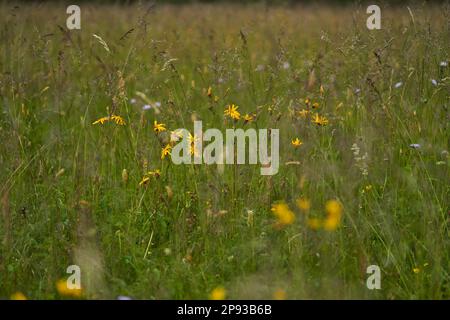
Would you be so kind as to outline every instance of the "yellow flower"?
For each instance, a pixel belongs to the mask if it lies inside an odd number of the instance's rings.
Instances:
[[[277,289],[273,294],[273,298],[276,300],[286,300],[286,293],[285,291],[281,289]]]
[[[319,104],[320,103],[316,102],[312,104],[312,108],[316,109],[319,108]]]
[[[342,206],[340,202],[336,200],[328,200],[326,204],[326,212],[327,212],[329,216],[336,217],[340,217],[342,213]]]
[[[73,297],[77,298],[81,296],[82,292],[82,289],[69,289],[67,286],[67,280],[65,279],[61,279],[57,281],[56,286],[58,293],[63,296]]]
[[[292,140],[291,139],[291,144],[296,148],[302,145],[303,143],[298,137],[296,138]]]
[[[12,300],[27,300],[27,297],[21,292],[16,292],[14,293],[10,296],[11,301]]]
[[[280,203],[273,204],[271,209],[274,214],[277,218],[279,224],[282,225],[288,225],[293,223],[295,219],[295,215],[294,214],[290,209],[287,204],[283,202],[278,202]]]
[[[124,125],[126,124],[124,120],[121,116],[113,115],[111,116],[111,120],[113,120],[116,124],[120,125]]]
[[[324,222],[324,229],[328,231],[332,231],[336,230],[339,226],[341,221],[342,213],[342,206],[339,201],[333,200],[329,200],[326,204],[327,217],[325,221]]]
[[[122,117],[121,116],[113,115],[111,116],[103,117],[93,122],[92,124],[99,124],[99,123],[103,125],[104,123],[109,121],[111,120],[115,122],[116,124],[121,125],[125,125],[126,123]]]
[[[416,267],[414,269],[413,267],[413,272],[416,274],[420,273],[421,269],[420,271],[420,268]]]
[[[146,185],[149,181],[151,177],[158,178],[160,177],[161,173],[159,169],[154,170],[156,171],[150,171],[145,174],[139,184],[140,185]]]
[[[139,185],[146,185],[150,179],[150,178],[146,176],[145,175],[139,183]]]
[[[333,231],[337,229],[339,227],[340,223],[340,218],[332,217],[328,217],[324,222],[324,229],[328,231]]]
[[[214,288],[210,294],[209,299],[212,300],[224,300],[226,297],[226,291],[223,287],[219,286],[221,287],[216,287],[215,290]]]
[[[310,209],[311,205],[310,200],[306,198],[298,198],[296,202],[299,209],[306,212],[307,211]]]
[[[162,132],[166,130],[165,124],[161,123],[159,123],[155,120],[154,122],[153,129],[156,133],[158,133]]]
[[[306,118],[309,113],[309,110],[303,109],[299,111],[298,112],[299,116],[303,117],[301,118]]]
[[[304,103],[307,104],[305,105],[309,107],[310,103],[310,99],[308,98],[307,97],[304,101]]]
[[[168,144],[162,149],[161,154],[161,159],[164,159],[166,156],[171,154],[172,145]]]
[[[322,224],[322,221],[320,219],[316,218],[310,218],[312,219],[308,219],[307,222],[308,227],[313,230],[317,230],[321,228]]]
[[[103,125],[106,122],[110,120],[110,118],[108,117],[104,117],[100,118],[92,123],[94,125],[99,123]]]
[[[209,88],[207,90],[207,96],[211,98],[212,96],[212,89],[210,85]]]
[[[243,117],[245,123],[248,123],[253,121],[254,119],[255,118],[251,115],[247,114]]]
[[[328,119],[324,118],[326,117],[320,116],[320,115],[316,113],[314,116],[314,119],[313,117],[312,122],[320,126],[326,126],[328,123]]]
[[[195,149],[195,141],[197,141],[199,140],[198,137],[189,133],[190,149],[190,154],[193,155],[198,155],[198,150]]]
[[[229,104],[224,112],[224,115],[227,116],[228,116],[233,119],[238,120],[240,119],[240,114],[237,110],[239,107],[233,104],[230,105]]]
[[[147,174],[145,175],[153,177],[158,178],[160,177],[161,173],[159,169],[154,170],[156,171],[151,171],[147,172]]]

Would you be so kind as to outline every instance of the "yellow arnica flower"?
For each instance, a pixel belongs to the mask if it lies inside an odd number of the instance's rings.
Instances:
[[[303,118],[306,118],[309,113],[309,110],[303,109],[299,111],[298,112],[299,116]]]
[[[120,125],[124,125],[126,124],[124,120],[121,116],[113,115],[111,116],[111,120],[113,120],[116,124]]]
[[[27,300],[27,297],[21,292],[16,292],[14,293],[10,296],[11,301],[12,300]]]
[[[172,145],[168,144],[162,149],[161,154],[161,159],[164,159],[166,156],[171,154]]]
[[[243,116],[244,122],[247,123],[252,122],[254,119],[255,118],[251,115],[247,114]]]
[[[161,123],[159,123],[155,120],[154,122],[153,129],[156,133],[158,133],[162,132],[166,130],[165,124]]]
[[[299,209],[305,212],[309,210],[311,206],[310,200],[306,198],[298,198],[296,202]]]
[[[217,287],[213,289],[209,296],[210,300],[224,300],[226,297],[226,290],[222,287]]]
[[[195,141],[198,141],[199,139],[198,137],[189,133],[190,149],[190,154],[193,155],[199,155],[198,150],[195,149]]]
[[[102,125],[106,122],[110,121],[114,121],[116,124],[121,125],[125,125],[126,123],[124,119],[120,116],[114,115],[110,115],[112,116],[104,117],[103,117],[93,122],[92,124],[102,124]]]
[[[328,119],[324,118],[326,117],[320,116],[320,115],[316,113],[314,116],[314,119],[313,117],[312,122],[320,126],[326,126],[328,123]]]
[[[154,170],[156,171],[151,171],[147,172],[147,174],[145,175],[153,177],[158,178],[160,177],[161,173],[159,169]]]
[[[324,222],[324,229],[328,231],[332,231],[336,230],[339,226],[341,221],[342,213],[343,209],[341,203],[335,200],[329,200],[326,204],[326,208],[327,216],[326,220]]]
[[[145,175],[139,183],[139,185],[146,185],[150,179],[150,178],[146,176]]]
[[[103,124],[111,119],[109,118],[111,117],[104,117],[100,118],[92,123],[92,124],[96,125],[94,124]]]
[[[154,170],[156,171],[150,171],[145,174],[139,184],[140,185],[146,185],[149,181],[151,177],[158,178],[160,177],[161,173],[159,169]]]
[[[277,289],[273,294],[273,298],[276,300],[286,300],[286,293],[285,291],[281,289]]]
[[[240,114],[237,110],[239,107],[233,104],[229,105],[228,105],[224,112],[224,115],[229,117],[235,120],[239,120],[240,118]]]
[[[280,225],[288,225],[293,223],[295,219],[295,216],[286,203],[282,202],[271,205],[273,206],[272,207],[272,211],[276,217]]]
[[[316,102],[312,104],[312,108],[316,109],[319,108],[319,104],[320,103]]]
[[[69,289],[67,286],[67,280],[65,279],[61,279],[57,281],[56,286],[58,293],[62,296],[72,297],[77,298],[81,296],[82,294],[82,289]]]
[[[303,143],[298,137],[294,139],[291,142],[292,145],[297,148],[298,147],[300,147]]]

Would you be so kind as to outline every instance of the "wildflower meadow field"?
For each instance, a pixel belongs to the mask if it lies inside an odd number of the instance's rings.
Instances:
[[[381,29],[368,29],[367,4],[270,4],[258,3],[173,4],[137,2],[128,5],[80,3],[80,28],[69,28],[67,5],[61,2],[35,3],[0,3],[0,299],[450,299],[450,154],[450,7],[449,3],[381,4]],[[250,141],[256,131],[258,152],[238,149],[238,139],[229,141],[232,132],[249,132],[243,140]],[[194,123],[201,123],[203,135],[194,133]],[[210,128],[216,143],[204,139]],[[182,153],[184,163],[174,156]]]

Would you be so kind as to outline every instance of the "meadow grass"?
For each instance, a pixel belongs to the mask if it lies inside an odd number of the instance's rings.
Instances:
[[[81,4],[81,30],[67,30],[65,5],[28,5],[0,4],[0,140],[0,209],[0,297],[5,298],[18,291],[31,299],[57,299],[63,297],[54,284],[65,277],[68,265],[80,265],[82,273],[83,298],[114,298],[121,294],[140,299],[207,299],[214,288],[224,288],[226,298],[351,299],[450,299],[449,250],[449,143],[450,67],[444,64],[450,60],[450,15],[449,6],[382,6],[382,30],[367,30],[365,5],[338,7],[320,6],[296,7],[252,5],[121,6]],[[280,128],[280,171],[274,176],[260,176],[260,165],[174,165],[169,158],[161,159],[161,149],[168,143],[167,131],[157,135],[153,130],[154,119],[170,129],[185,128],[192,130],[194,119],[202,120],[204,128]],[[342,220],[332,229],[319,228],[313,223],[326,219],[326,202],[335,199],[343,206]],[[288,205],[296,220],[281,226],[270,208],[281,201]],[[307,98],[320,104],[316,112],[328,119],[328,126],[319,126],[311,121],[312,113],[301,117]],[[251,123],[229,120],[223,115],[227,104],[238,104],[240,113],[257,115]],[[367,266],[378,265],[381,270],[381,290],[367,290]],[[122,117],[127,124],[93,124],[97,119],[115,114]],[[147,171],[161,170],[144,185],[139,184]],[[302,210],[296,205],[299,198],[310,201]],[[304,143],[297,148],[290,142],[297,137]],[[141,109],[146,103],[154,106],[148,110]]]

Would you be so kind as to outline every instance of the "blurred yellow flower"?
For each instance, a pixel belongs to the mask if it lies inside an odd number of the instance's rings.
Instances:
[[[166,156],[171,154],[172,145],[168,144],[162,149],[161,154],[161,159],[164,159]]]
[[[325,230],[329,231],[333,231],[337,229],[339,227],[340,223],[340,218],[332,217],[327,217],[324,222],[323,225]]]
[[[226,292],[225,288],[221,287],[218,287],[214,288],[210,294],[209,299],[212,300],[224,300],[226,297]]]
[[[310,103],[311,102],[309,98],[306,98],[304,101],[304,103],[307,104],[305,105],[309,107]]]
[[[309,110],[303,109],[299,111],[298,112],[299,116],[303,118],[306,118],[309,113]]]
[[[11,293],[10,299],[13,300],[27,300],[27,297],[21,292],[16,292],[12,294]]]
[[[330,200],[328,201],[327,202],[325,208],[329,216],[338,217],[338,216],[340,217],[342,213],[342,206],[340,202],[336,200]]]
[[[420,268],[416,267],[414,269],[413,267],[413,272],[416,274],[420,273],[421,269],[420,271]]]
[[[161,123],[159,123],[155,120],[154,122],[153,129],[156,133],[158,133],[162,132],[166,130],[165,124]]]
[[[251,115],[247,114],[243,116],[244,122],[247,123],[252,122],[254,119],[255,118]]]
[[[312,108],[315,109],[319,108],[319,103],[318,102],[314,102],[312,105]]]
[[[335,200],[328,200],[325,208],[327,213],[327,217],[324,222],[324,229],[328,231],[332,231],[336,230],[339,226],[341,221],[342,211],[342,207],[341,203]]]
[[[287,296],[285,291],[281,289],[277,289],[273,294],[273,298],[276,300],[286,300],[286,298]]]
[[[207,90],[207,95],[208,97],[212,97],[212,89],[210,85]]]
[[[314,119],[313,117],[312,122],[320,126],[325,126],[327,125],[329,121],[324,116],[320,116],[317,112],[314,116]]]
[[[301,146],[303,143],[298,137],[296,138],[291,140],[291,144],[296,148]]]
[[[229,105],[228,105],[224,112],[224,115],[227,116],[228,116],[233,119],[238,120],[240,119],[240,114],[237,110],[239,107],[233,104]]]
[[[82,289],[69,289],[67,286],[67,280],[65,279],[61,279],[57,281],[56,286],[58,293],[62,296],[72,297],[76,298],[81,297],[82,293]]]
[[[295,216],[293,212],[292,212],[287,204],[283,202],[281,202],[273,204],[271,209],[277,219],[279,224],[282,225],[288,225],[293,223],[295,219]]]
[[[310,200],[306,198],[298,198],[296,202],[299,209],[306,212],[310,209],[311,205]]]

